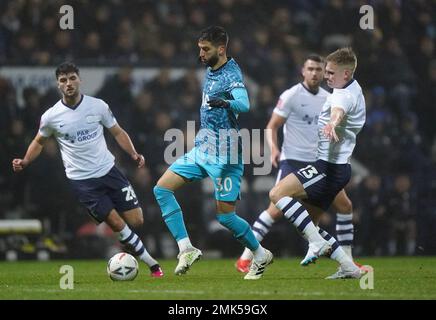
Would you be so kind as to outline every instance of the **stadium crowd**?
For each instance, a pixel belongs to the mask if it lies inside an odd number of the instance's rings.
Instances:
[[[111,149],[121,161],[120,165],[133,183],[144,210],[145,226],[143,231],[155,245],[149,249],[158,257],[164,254],[162,235],[167,232],[150,189],[166,168],[163,156],[166,145],[163,136],[168,128],[185,128],[187,119],[198,121],[201,96],[201,81],[196,72],[202,68],[198,63],[197,37],[200,30],[209,25],[216,24],[224,26],[230,34],[230,55],[235,57],[244,72],[258,87],[251,95],[252,110],[241,117],[241,126],[245,128],[264,128],[280,93],[300,80],[300,64],[307,53],[314,52],[325,54],[341,46],[352,45],[359,59],[356,77],[364,89],[367,106],[367,122],[356,144],[355,159],[368,169],[369,174],[360,179],[354,178],[347,189],[354,204],[356,255],[436,254],[436,130],[433,123],[436,118],[436,57],[435,52],[436,26],[435,1],[426,0],[395,1],[295,0],[220,0],[216,1],[196,0],[141,0],[125,2],[118,0],[97,1],[85,0],[69,1],[75,12],[74,30],[61,30],[58,24],[61,1],[19,0],[0,1],[0,218],[37,218],[50,222],[50,232],[67,238],[79,235],[88,219],[83,209],[77,206],[68,188],[61,161],[54,141],[46,146],[40,159],[25,173],[13,175],[10,162],[13,157],[22,155],[36,132],[41,114],[59,99],[53,77],[53,90],[42,93],[35,87],[25,87],[19,100],[16,88],[1,73],[1,66],[54,66],[66,60],[72,60],[80,67],[119,66],[119,72],[104,83],[94,95],[108,102],[117,119],[129,133],[136,145],[146,156],[147,168],[135,169],[120,149],[113,145]],[[199,183],[183,191],[182,202],[193,237],[207,227],[213,218],[207,211],[212,198],[205,195]],[[247,189],[238,211],[251,222],[268,201],[267,191],[260,195],[254,190],[255,178],[250,170],[246,170]],[[288,248],[298,241],[291,227],[278,224],[270,235],[271,248],[293,255],[304,253],[301,247]],[[135,67],[157,67],[161,70],[154,79],[145,83],[140,93],[132,93],[132,72]],[[375,30],[361,30],[359,7],[364,4],[373,5],[375,15]],[[184,77],[173,81],[168,73],[174,67],[185,68]],[[213,228],[209,228],[211,242],[203,244],[213,247]],[[334,228],[334,222],[326,220],[326,230]],[[286,243],[276,240],[285,237]]]

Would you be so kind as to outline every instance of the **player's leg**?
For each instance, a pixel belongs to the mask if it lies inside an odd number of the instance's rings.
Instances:
[[[349,164],[332,164],[322,160],[318,160],[315,164],[311,165],[296,172],[296,179],[302,183],[308,196],[307,200],[310,210],[318,209],[320,215],[330,207],[337,195],[349,181],[351,174],[351,168]],[[360,270],[347,255],[339,245],[334,245],[335,239],[325,233],[323,233],[328,243],[330,248],[335,247],[335,252],[330,256],[340,263],[340,270],[329,279],[346,278],[357,278],[361,276]],[[315,206],[316,208],[311,208],[310,206]]]
[[[283,213],[271,202],[267,210],[262,211],[254,223],[252,227],[253,232],[257,240],[261,242],[269,232],[273,224],[283,216]],[[291,160],[282,160],[279,164],[279,169],[276,180],[276,184],[285,177],[299,167],[304,167],[308,164],[300,162]],[[240,272],[247,273],[253,257],[252,252],[247,248],[245,248],[242,254],[235,264],[236,269]]]
[[[174,195],[174,191],[178,189],[190,181],[201,179],[207,175],[194,161],[189,158],[189,154],[183,156],[173,163],[170,167],[159,180],[153,190],[156,199],[159,205],[165,222],[172,235],[177,242],[179,249],[178,257],[179,261],[175,269],[175,274],[181,275],[187,272],[192,264],[201,257],[202,252],[191,244],[184,222],[182,210]],[[194,149],[190,152],[195,152]]]
[[[338,262],[340,266],[339,267],[337,272],[330,276],[326,277],[326,279],[330,279],[332,280],[336,279],[355,278],[360,278],[365,271],[360,269],[348,255],[339,244],[338,241],[324,230],[319,227],[319,232],[322,237],[329,242],[332,248],[330,258]]]
[[[243,279],[252,280],[256,280],[262,277],[266,266],[272,263],[273,259],[273,256],[271,252],[263,248],[255,237],[251,228],[247,221],[237,215],[235,211],[236,208],[235,201],[226,201],[216,200],[217,212],[217,220],[232,233],[235,238],[245,247],[253,252],[253,261],[247,274]]]
[[[105,176],[96,179],[70,180],[71,185],[74,192],[80,203],[88,209],[88,213],[97,224],[104,222],[108,224],[115,233],[120,233],[120,240],[126,239],[132,233],[132,237],[139,238],[130,231],[126,223],[117,212],[127,212],[130,210],[136,210],[135,218],[133,223],[137,224],[142,223],[142,213],[139,208],[138,201],[132,187],[126,177],[114,166]],[[158,263],[153,259],[147,259],[145,262],[151,267]],[[140,249],[139,242],[134,246]],[[130,213],[128,216],[132,216]]]
[[[262,277],[265,267],[272,262],[272,254],[261,246],[255,236],[247,221],[237,215],[235,209],[236,201],[240,199],[240,189],[243,172],[243,167],[242,163],[234,164],[207,164],[202,165],[204,169],[212,180],[214,185],[217,213],[217,219],[221,225],[227,228],[240,243],[245,247],[249,248],[254,253],[254,261],[245,279],[258,279]],[[250,274],[254,264],[257,266],[262,266],[255,275]]]
[[[170,170],[167,170],[157,183],[153,190],[156,199],[161,209],[162,215],[166,224],[172,235],[177,242],[179,248],[179,252],[178,256],[179,262],[175,269],[175,274],[180,275],[185,274],[193,263],[200,258],[202,254],[201,251],[194,247],[191,242],[185,225],[181,208],[174,195],[174,191],[186,184],[188,182],[186,179]]]
[[[124,212],[120,215],[124,216],[122,218],[115,209],[112,209],[108,216],[106,217],[105,221],[115,233],[119,233],[119,241],[121,243],[129,248],[132,254],[147,264],[151,272],[151,276],[156,277],[163,277],[163,272],[158,262],[149,254],[139,236],[135,232],[131,230],[128,224],[130,220],[132,222],[131,227],[138,227],[142,226],[142,210],[138,207]]]
[[[141,207],[140,207],[129,210],[120,213],[120,215],[129,226],[135,229],[140,228],[142,227],[144,223],[143,212]]]
[[[354,264],[352,260],[345,252],[336,239],[329,234],[324,230],[318,227],[320,235],[330,244],[331,248],[330,258],[338,262],[340,266],[341,273],[343,277],[347,277],[354,278],[358,273]],[[324,212],[324,210],[314,205],[305,202],[305,207],[306,207],[315,224],[318,225],[321,217]],[[304,259],[299,263],[303,266],[306,266],[310,264],[315,262],[317,258],[315,254],[312,251],[310,245],[308,251]]]
[[[305,201],[302,201],[313,222],[317,227],[320,221],[323,214],[324,214],[324,210],[320,208]],[[312,263],[315,263],[319,256],[316,252],[317,248],[316,246],[312,245],[309,243],[308,249],[306,254],[302,261],[301,260],[300,265],[305,266],[307,266]],[[320,232],[319,232],[324,239],[329,243],[331,247],[331,251],[333,251],[333,242],[329,241],[331,237],[328,239]]]
[[[273,224],[281,218],[284,214],[278,209],[277,209],[273,203],[270,203],[269,207],[260,214],[254,223],[252,227],[251,227],[256,238],[260,243],[269,232]],[[236,268],[239,272],[246,273],[249,271],[249,267],[253,258],[253,254],[251,250],[246,247],[240,257],[235,264]]]
[[[269,232],[273,224],[281,218],[283,217],[283,213],[272,203],[270,203],[268,208],[262,212],[254,223],[252,227],[254,233],[255,233],[256,238],[260,243],[264,239]]]
[[[308,212],[303,205],[298,199],[304,199],[308,197],[302,183],[299,180],[294,173],[291,173],[278,183],[270,192],[270,200],[274,203],[276,207],[282,211],[284,215],[297,229],[308,242],[316,256],[321,256],[329,253],[331,246],[320,235]]]
[[[174,195],[174,192],[188,182],[184,178],[170,170],[167,170],[158,181],[153,190],[156,199],[162,212],[162,215],[167,226],[179,246],[180,251],[183,251],[188,245],[187,241],[190,243],[186,228],[184,223],[182,210]]]
[[[339,244],[350,257],[352,260],[352,248],[354,236],[354,228],[352,220],[353,218],[353,208],[352,203],[346,193],[344,189],[342,189],[335,198],[332,204],[337,213],[336,228],[336,233],[337,239]]]
[[[217,210],[217,220],[232,233],[235,238],[245,247],[249,248],[253,253],[254,259],[261,260],[265,260],[265,251],[260,245],[254,234],[247,221],[236,214],[236,207],[234,202],[221,201],[217,200],[216,202]]]
[[[163,276],[163,273],[157,261],[149,254],[140,238],[130,227],[139,229],[143,224],[143,215],[142,210],[139,205],[139,201],[133,188],[128,180],[121,171],[115,167],[105,176],[104,183],[108,191],[101,200],[101,205],[112,209],[104,221],[111,227],[114,232],[119,232],[119,238],[120,242],[128,247],[133,255],[148,265],[151,271],[151,275],[155,277]],[[124,222],[121,226],[120,218]]]

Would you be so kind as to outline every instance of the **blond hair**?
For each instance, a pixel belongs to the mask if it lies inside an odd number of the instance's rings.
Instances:
[[[326,62],[331,62],[336,64],[339,66],[349,67],[353,73],[356,69],[357,65],[357,58],[354,52],[351,47],[347,47],[345,48],[341,48],[328,55],[326,59]]]

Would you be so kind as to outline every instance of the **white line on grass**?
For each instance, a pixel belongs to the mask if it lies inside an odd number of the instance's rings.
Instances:
[[[231,295],[235,296],[240,295],[250,295],[273,296],[277,295],[302,296],[306,297],[315,296],[319,297],[328,296],[332,293],[331,292],[323,291],[310,291],[306,292],[296,291],[234,291],[221,291],[219,295]],[[152,294],[159,293],[178,295],[204,295],[209,293],[207,291],[195,290],[161,290],[139,289],[131,289],[125,291],[126,293],[141,294],[148,293]],[[21,291],[31,292],[58,293],[66,292],[65,290],[57,289],[46,289],[26,288]],[[76,288],[68,292],[74,291],[75,292],[102,292],[102,290],[95,288],[88,288],[84,289]],[[335,292],[335,296],[353,296],[357,293],[358,296],[362,296],[360,291],[354,292]],[[372,292],[367,295],[367,297],[384,297],[386,298],[393,295]]]

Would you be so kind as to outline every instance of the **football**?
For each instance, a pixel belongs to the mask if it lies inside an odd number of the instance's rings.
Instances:
[[[135,279],[138,273],[139,268],[138,267],[138,263],[136,259],[132,255],[122,252],[115,255],[109,259],[107,267],[107,272],[110,278],[114,281],[130,281]]]

